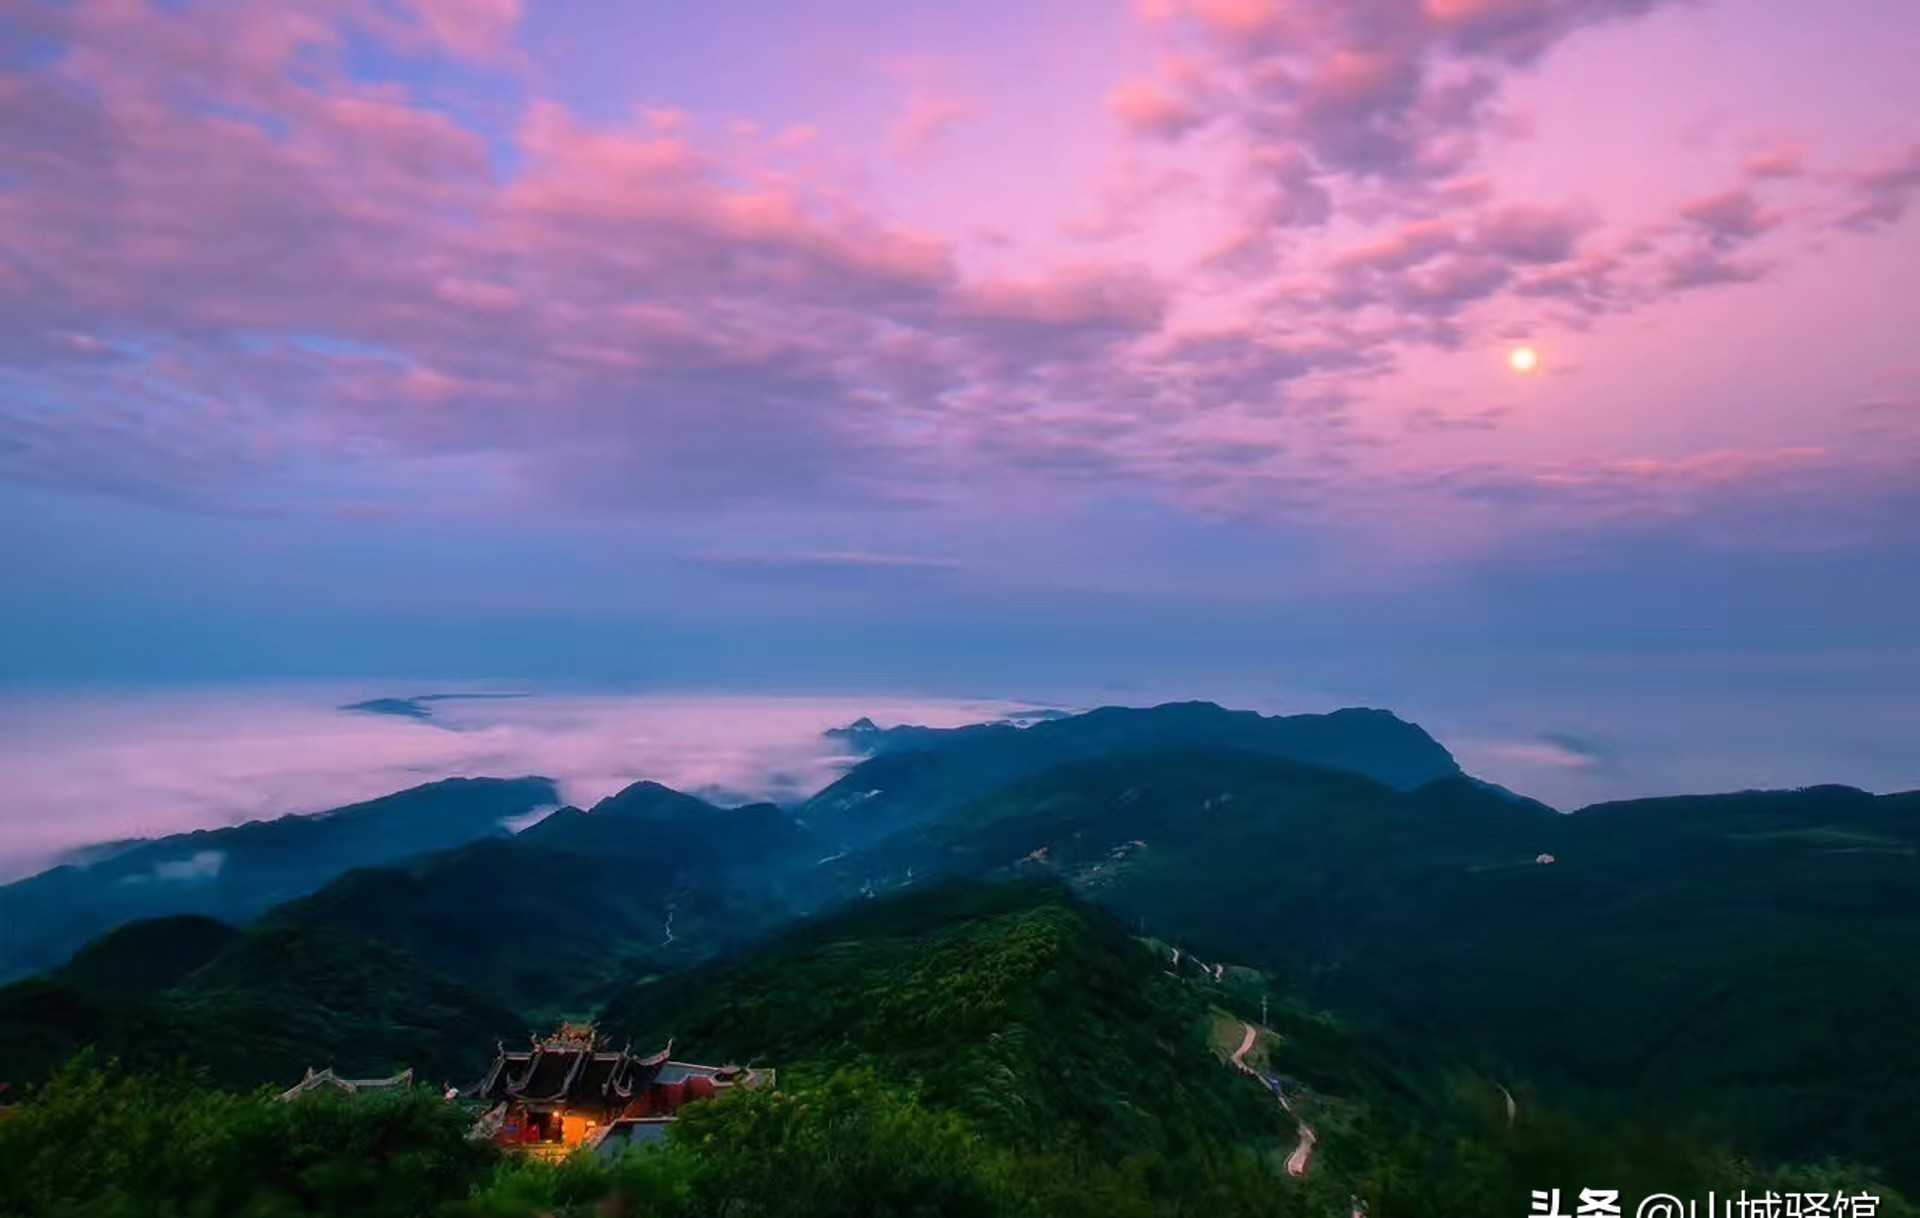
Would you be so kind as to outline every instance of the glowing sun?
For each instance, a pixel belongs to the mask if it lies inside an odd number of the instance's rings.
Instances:
[[[1531,346],[1520,346],[1511,350],[1508,356],[1508,363],[1514,372],[1524,374],[1534,371],[1539,361],[1538,353]]]

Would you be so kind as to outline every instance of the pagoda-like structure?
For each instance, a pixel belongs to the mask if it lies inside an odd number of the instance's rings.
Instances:
[[[590,1024],[564,1024],[548,1037],[531,1037],[528,1049],[511,1051],[501,1044],[483,1081],[468,1094],[488,1106],[473,1134],[508,1146],[559,1152],[582,1146],[615,1148],[661,1137],[684,1103],[713,1098],[734,1086],[772,1085],[772,1072],[672,1061],[671,1044],[651,1055],[634,1055],[629,1044],[617,1050]]]

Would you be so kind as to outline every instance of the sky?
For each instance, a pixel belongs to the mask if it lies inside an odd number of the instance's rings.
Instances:
[[[1096,702],[1175,694],[1299,711],[1357,702],[1396,708],[1568,798],[1785,780],[1920,787],[1920,613],[1920,84],[1920,16],[1908,0],[1057,0],[747,0],[704,6],[498,0],[14,0],[0,5],[0,681],[17,696],[340,679],[746,693],[829,691]]]

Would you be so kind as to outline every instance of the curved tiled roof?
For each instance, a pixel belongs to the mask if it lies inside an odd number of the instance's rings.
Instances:
[[[626,1051],[598,1051],[583,1038],[550,1038],[525,1051],[508,1052],[502,1046],[482,1083],[473,1092],[479,1099],[498,1100],[510,1098],[533,1103],[591,1103],[629,1097],[652,1083],[671,1053],[671,1043],[656,1054],[641,1058]]]

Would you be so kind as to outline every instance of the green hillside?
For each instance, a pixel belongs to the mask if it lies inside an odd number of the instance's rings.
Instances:
[[[1625,1116],[1679,1111],[1716,1121],[1752,1152],[1771,1158],[1835,1152],[1878,1162],[1905,1182],[1920,1179],[1913,1117],[1902,1080],[1920,1076],[1911,1029],[1920,1018],[1920,824],[1911,797],[1875,798],[1845,787],[1644,801],[1556,816],[1456,778],[1399,793],[1357,777],[1231,754],[1186,753],[1116,759],[1058,768],[834,864],[840,891],[893,887],[943,875],[1056,874],[1133,926],[1185,944],[1204,958],[1271,968],[1314,1001],[1433,1051],[1532,1079]]]
[[[470,1116],[426,1098],[280,1105],[165,1072],[181,1057],[232,1087],[294,1079],[307,1064],[378,1074],[411,1063],[431,1085],[475,1072],[514,1018],[385,948],[282,927],[249,932],[168,991],[108,1012],[98,996],[52,980],[0,990],[0,1037],[18,1047],[20,1025],[75,1027],[134,1067],[135,1074],[71,1065],[0,1124],[0,1169],[33,1182],[0,1198],[0,1214],[369,1214],[458,1218],[582,1218],[621,1213],[669,1218],[718,1212],[776,1218],[835,1213],[886,1215],[1255,1215],[1344,1218],[1356,1196],[1381,1218],[1451,1218],[1525,1211],[1532,1189],[1608,1182],[1630,1200],[1651,1190],[1844,1187],[1878,1192],[1887,1218],[1913,1213],[1869,1172],[1840,1165],[1763,1169],[1731,1157],[1683,1123],[1603,1120],[1571,1113],[1527,1087],[1510,1118],[1491,1079],[1426,1047],[1393,1044],[1302,1004],[1275,979],[1242,967],[1215,974],[1136,937],[1053,879],[942,886],[861,902],[732,957],[624,987],[600,1015],[605,1031],[644,1043],[673,1036],[678,1056],[775,1064],[780,1088],[689,1108],[665,1148],[620,1162],[502,1160],[458,1137]],[[1263,999],[1271,1006],[1250,1063],[1279,1079],[1318,1138],[1304,1179],[1282,1166],[1301,1135],[1264,1086],[1226,1063]],[[95,1147],[74,1171],[50,1167],[74,1146]]]
[[[85,1047],[137,1069],[159,1069],[182,1063],[236,1089],[297,1081],[306,1068],[332,1067],[353,1076],[381,1076],[411,1066],[422,1079],[468,1083],[497,1038],[523,1036],[527,1026],[520,1016],[465,985],[448,980],[391,948],[323,933],[281,927],[231,934],[222,948],[169,986],[144,990],[101,985],[97,966],[104,954],[134,940],[156,957],[178,962],[203,948],[205,929],[183,918],[133,925],[81,955],[82,968],[0,987],[0,1037],[8,1079],[21,1084],[45,1078],[64,1060]]]
[[[193,914],[136,921],[110,932],[82,948],[57,974],[60,980],[79,989],[109,997],[136,998],[153,995],[177,985],[240,940],[242,932],[223,922]]]
[[[638,783],[588,810],[562,809],[514,838],[485,840],[394,866],[348,873],[310,896],[278,908],[265,920],[272,925],[318,928],[387,944],[541,1019],[584,1015],[624,978],[677,969],[749,941],[783,922],[791,912],[782,877],[815,852],[806,831],[772,804],[723,809],[652,783]]]
[[[1052,883],[933,890],[855,907],[844,914],[795,930],[743,957],[625,988],[603,1010],[604,1026],[639,1033],[641,1042],[673,1036],[677,1053],[697,1059],[778,1061],[782,1074],[796,1080],[824,1077],[839,1067],[868,1066],[916,1087],[929,1103],[959,1111],[1000,1136],[1018,1140],[1058,1137],[1065,1130],[1101,1153],[1191,1149],[1200,1142],[1268,1142],[1283,1137],[1286,1123],[1265,1093],[1222,1069],[1206,1043],[1207,1003],[1194,986],[1170,976],[1114,923]]]

